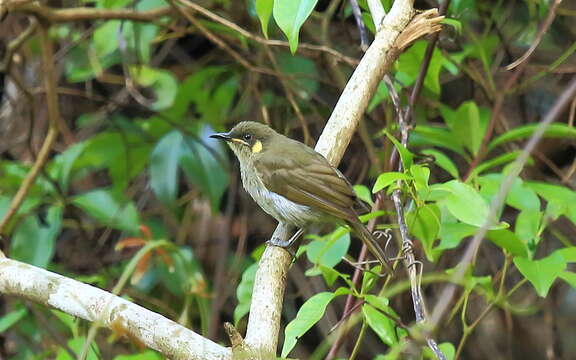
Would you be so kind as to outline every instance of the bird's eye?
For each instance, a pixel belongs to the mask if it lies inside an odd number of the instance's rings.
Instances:
[[[245,134],[243,137],[244,140],[249,141],[252,139],[252,135],[250,134]]]

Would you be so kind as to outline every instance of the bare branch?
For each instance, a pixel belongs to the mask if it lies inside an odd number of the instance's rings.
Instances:
[[[231,350],[217,344],[162,316],[103,290],[51,272],[26,264],[3,257],[0,261],[0,293],[6,295],[19,296],[29,300],[61,310],[68,314],[90,321],[101,320],[103,325],[123,335],[128,335],[132,341],[141,343],[160,352],[167,357],[174,359],[191,359],[198,360],[231,359]]]

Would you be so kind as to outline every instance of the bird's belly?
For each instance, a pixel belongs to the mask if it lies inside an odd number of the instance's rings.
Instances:
[[[276,193],[267,190],[261,180],[256,176],[246,176],[244,171],[241,171],[243,184],[245,189],[262,209],[278,221],[300,227],[305,227],[312,223],[322,222],[322,214],[307,206],[298,204]]]

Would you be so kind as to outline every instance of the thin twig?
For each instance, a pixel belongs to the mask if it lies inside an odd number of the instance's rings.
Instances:
[[[369,45],[368,38],[365,25],[363,20],[360,8],[358,4],[357,0],[349,0],[350,5],[352,9],[352,12],[354,16],[357,27],[359,31],[360,39],[360,44],[361,50],[365,52]]]
[[[506,70],[512,70],[530,57],[530,56],[539,45],[544,35],[553,21],[556,15],[556,11],[558,7],[562,0],[554,0],[550,7],[546,18],[541,25],[539,30],[535,37],[535,38],[530,47],[521,57],[512,63],[506,66]]]
[[[81,7],[65,9],[56,9],[39,5],[36,3],[28,3],[21,5],[17,5],[9,1],[7,7],[8,11],[25,13],[33,15],[45,22],[52,23],[61,23],[94,20],[129,20],[143,22],[155,21],[160,17],[168,15],[173,11],[170,7],[165,7],[144,11],[136,11],[125,9],[100,9]]]
[[[262,44],[272,46],[277,46],[288,47],[290,46],[288,42],[279,40],[269,40],[254,34],[246,30],[234,23],[216,14],[196,3],[186,0],[176,0],[181,4],[196,11],[206,17],[237,32],[245,37]],[[298,44],[299,49],[304,49],[328,53],[338,60],[345,62],[351,66],[355,66],[358,64],[358,60],[343,54],[334,49],[326,46],[303,43]]]
[[[19,209],[45,163],[52,147],[58,134],[58,124],[60,117],[56,87],[53,52],[52,42],[49,36],[47,28],[40,26],[40,34],[43,66],[44,82],[48,114],[49,126],[48,132],[35,161],[31,168],[11,202],[8,210],[0,222],[0,235],[7,234],[7,226]]]

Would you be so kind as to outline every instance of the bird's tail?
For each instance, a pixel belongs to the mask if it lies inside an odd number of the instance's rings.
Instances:
[[[391,272],[392,270],[388,260],[384,251],[382,248],[374,238],[369,230],[359,221],[356,221],[348,223],[357,235],[367,247],[368,249],[382,265],[386,268],[387,272]]]

